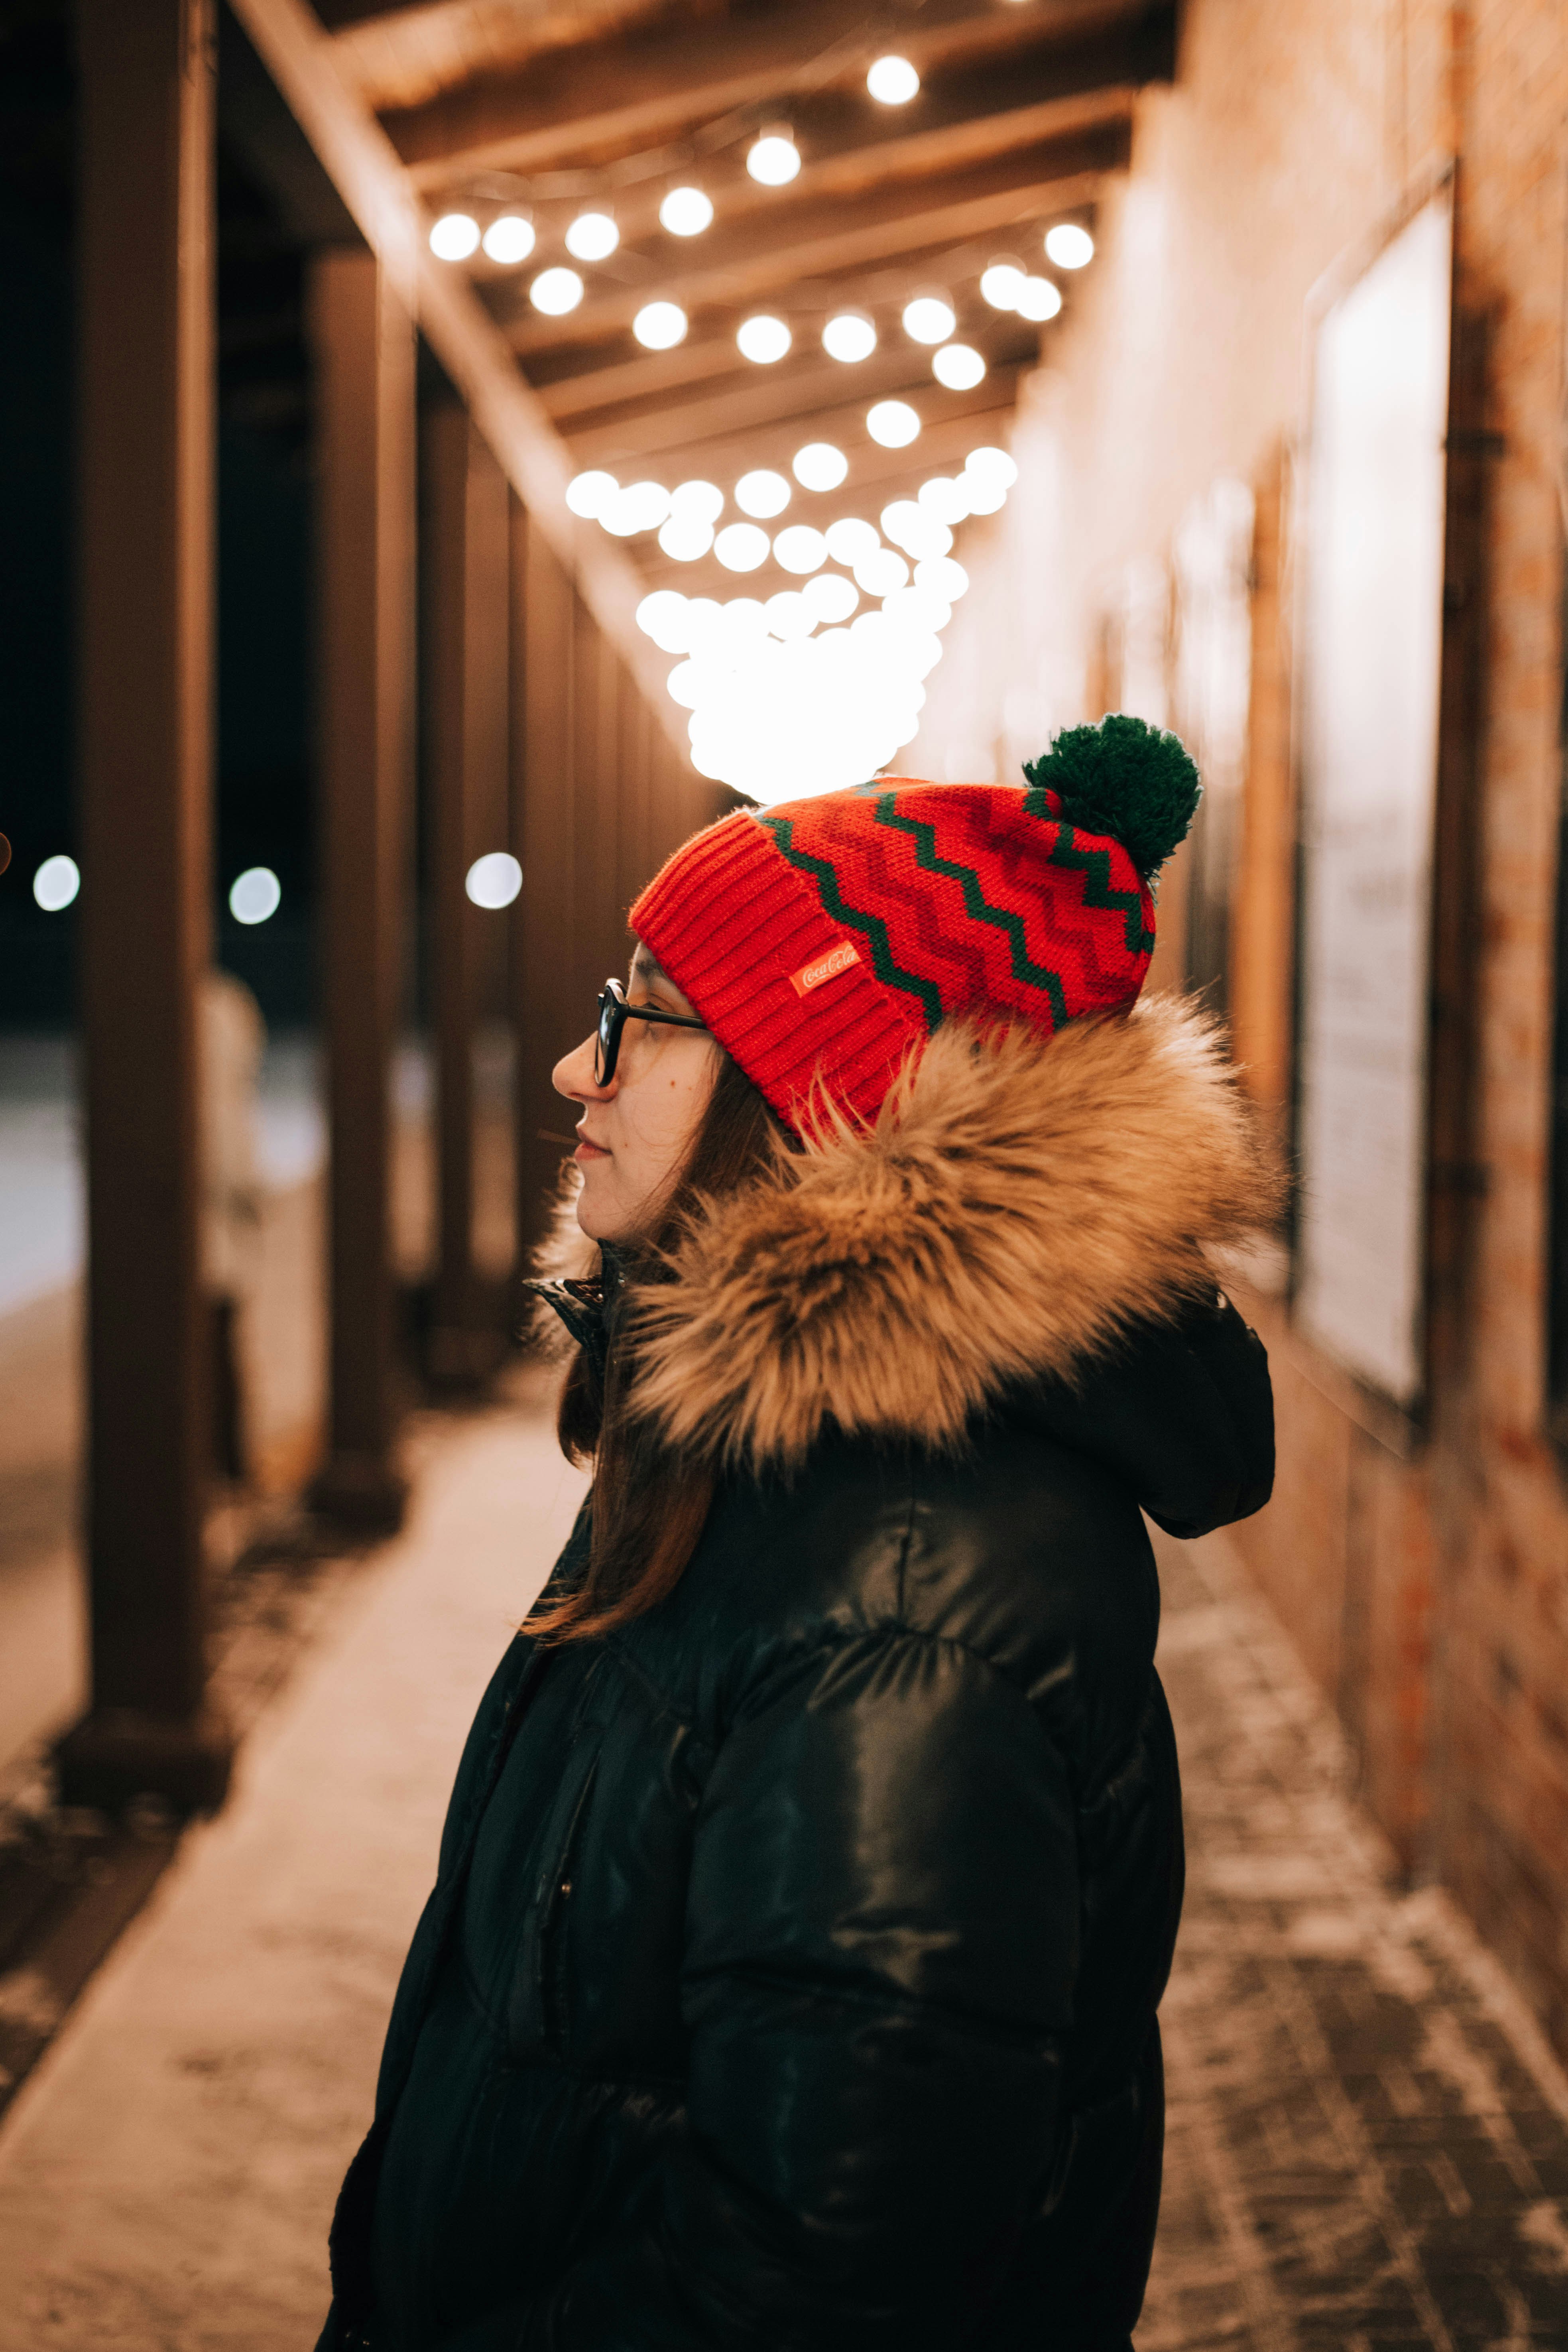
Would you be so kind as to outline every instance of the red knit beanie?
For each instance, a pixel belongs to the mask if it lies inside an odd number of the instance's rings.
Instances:
[[[1154,943],[1153,875],[1189,825],[1200,792],[1196,772],[1177,739],[1123,714],[1059,735],[1043,759],[1026,766],[1026,786],[939,784],[896,778],[726,817],[691,838],[671,857],[630,909],[631,927],[776,1112],[792,1126],[806,1120],[814,1078],[844,1108],[869,1121],[910,1049],[947,1019],[1029,1024],[1047,1035],[1083,1013],[1131,1004],[1140,992]]]

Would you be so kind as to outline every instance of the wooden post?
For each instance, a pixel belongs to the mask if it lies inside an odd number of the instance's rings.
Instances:
[[[512,909],[511,994],[516,1045],[515,1082],[517,1231],[520,1255],[526,1256],[544,1233],[562,1163],[571,1151],[574,1109],[551,1088],[550,1072],[563,1053],[591,1025],[592,1005],[584,1001],[574,942],[576,919],[576,848],[573,803],[574,602],[571,583],[546,540],[516,499],[511,501],[513,674],[511,735],[512,847],[522,867],[522,889]]]
[[[196,984],[209,957],[213,663],[214,31],[210,0],[82,0],[80,10],[79,395],[81,937],[89,1196],[88,1356],[91,1708],[58,1753],[66,1801],[109,1806],[147,1791],[188,1811],[222,1801],[233,1741],[205,1705],[203,1510],[207,1449],[205,1339],[200,1294]]]
[[[469,902],[465,878],[477,857],[508,846],[509,515],[506,479],[464,410],[448,403],[429,415],[424,436],[426,535],[425,589],[427,703],[428,866],[431,897],[430,1003],[436,1051],[438,1197],[438,1257],[426,1365],[438,1385],[471,1386],[491,1374],[506,1346],[499,1300],[488,1297],[475,1268],[473,1241],[476,1205],[474,1050],[477,1020],[493,988],[507,928],[500,912]]]
[[[391,1072],[401,971],[413,757],[415,416],[414,335],[410,316],[381,266],[367,251],[335,251],[313,262],[309,309],[318,389],[321,903],[329,1128],[330,1426],[327,1456],[310,1494],[314,1507],[357,1533],[388,1533],[400,1525],[405,1490],[397,1465],[390,1205]]]

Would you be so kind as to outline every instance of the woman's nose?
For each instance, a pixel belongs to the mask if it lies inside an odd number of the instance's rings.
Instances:
[[[554,1090],[565,1097],[581,1100],[609,1098],[616,1089],[614,1078],[606,1087],[599,1086],[595,1078],[595,1040],[591,1033],[581,1044],[560,1060],[552,1072],[552,1083]]]

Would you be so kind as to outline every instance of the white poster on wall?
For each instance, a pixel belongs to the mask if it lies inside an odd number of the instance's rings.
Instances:
[[[1406,1409],[1418,1403],[1424,1384],[1429,955],[1442,624],[1452,231],[1451,183],[1445,183],[1322,316],[1316,339],[1307,468],[1302,732],[1303,882],[1299,1140],[1302,1196],[1296,1307],[1310,1334],[1350,1370]]]

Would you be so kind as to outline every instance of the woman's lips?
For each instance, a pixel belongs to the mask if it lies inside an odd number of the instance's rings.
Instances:
[[[595,1143],[588,1138],[583,1137],[578,1143],[573,1156],[577,1162],[584,1164],[611,1156],[606,1149]]]

